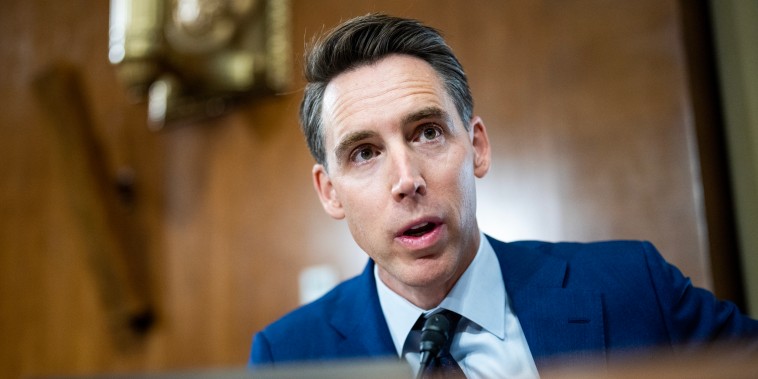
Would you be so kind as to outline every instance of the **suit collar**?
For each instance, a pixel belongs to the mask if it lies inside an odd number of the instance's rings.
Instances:
[[[364,270],[358,277],[354,278],[354,285],[345,287],[346,289],[337,301],[336,309],[344,309],[346,312],[334,312],[330,321],[331,326],[344,338],[340,348],[348,355],[359,356],[397,356],[385,318],[380,305],[373,273],[374,262],[370,259]]]
[[[540,243],[508,244],[489,238],[499,260],[507,292],[514,311],[518,318],[538,368],[545,364],[547,358],[578,359],[598,358],[597,353],[605,350],[603,311],[601,294],[593,290],[583,289],[567,288],[569,268],[568,262],[564,259],[552,255],[551,250],[556,245]]]
[[[547,288],[558,288],[563,287],[567,272],[567,262],[562,259],[555,258],[549,255],[541,254],[533,249],[517,245],[502,242],[487,236],[498,257],[506,286],[512,286],[519,287],[523,286]]]

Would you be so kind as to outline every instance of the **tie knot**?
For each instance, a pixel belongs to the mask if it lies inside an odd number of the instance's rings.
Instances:
[[[412,330],[422,330],[427,320],[428,320],[437,315],[443,316],[448,323],[449,327],[447,329],[451,334],[455,331],[456,327],[462,316],[459,314],[453,311],[445,309],[441,309],[440,311],[427,315],[421,314],[414,325]]]

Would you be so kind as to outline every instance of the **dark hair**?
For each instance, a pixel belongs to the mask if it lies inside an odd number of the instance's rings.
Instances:
[[[453,100],[466,129],[473,114],[473,101],[463,68],[437,29],[423,25],[417,20],[399,18],[381,14],[368,14],[344,22],[316,41],[310,50],[306,53],[305,64],[305,76],[307,83],[300,109],[300,118],[301,126],[311,153],[317,162],[326,165],[326,156],[322,120],[322,106],[325,89],[332,79],[342,73],[361,66],[374,63],[391,54],[404,54],[419,58],[430,64],[441,78],[448,94]]]

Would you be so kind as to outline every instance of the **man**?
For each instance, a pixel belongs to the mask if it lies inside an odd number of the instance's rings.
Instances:
[[[412,20],[369,14],[346,22],[324,36],[306,57],[306,77],[308,82],[301,108],[301,123],[316,164],[312,171],[314,186],[325,211],[335,219],[345,219],[356,242],[371,258],[363,274],[345,282],[320,299],[289,314],[255,335],[250,360],[252,366],[289,362],[374,357],[401,357],[418,369],[420,332],[414,328],[419,319],[448,309],[461,317],[444,345],[467,377],[533,377],[546,359],[554,357],[619,359],[630,351],[645,355],[648,348],[689,349],[717,340],[758,336],[758,322],[742,315],[732,303],[720,302],[705,290],[694,288],[679,271],[664,261],[651,244],[639,242],[612,242],[588,244],[504,243],[481,234],[476,221],[475,179],[485,176],[490,166],[490,146],[484,121],[473,114],[473,102],[462,67],[437,31]]]

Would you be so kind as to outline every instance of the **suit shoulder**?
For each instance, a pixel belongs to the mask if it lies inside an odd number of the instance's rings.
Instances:
[[[287,339],[299,332],[308,329],[326,327],[331,315],[338,309],[338,302],[343,297],[346,292],[350,292],[355,284],[356,278],[352,278],[341,283],[321,297],[309,303],[302,305],[291,311],[269,325],[261,331],[271,340]]]
[[[373,262],[369,261],[362,274],[343,282],[325,295],[313,302],[300,307],[290,312],[254,336],[250,363],[255,366],[269,363],[301,361],[329,360],[384,355],[394,352],[391,337],[382,313],[375,287],[373,272]],[[366,333],[355,334],[350,332],[365,326]],[[371,340],[370,344],[362,343]]]
[[[344,293],[350,291],[350,287],[355,285],[355,278],[340,284],[319,299],[294,309],[255,334],[253,339],[249,364],[253,367],[271,364],[278,362],[299,361],[306,361],[319,358],[323,354],[331,354],[323,346],[333,346],[334,340],[339,339],[339,335],[331,324],[335,313],[339,311],[340,299],[344,298]]]
[[[570,261],[574,260],[591,259],[595,261],[611,260],[616,262],[620,259],[629,259],[636,260],[646,257],[656,258],[661,256],[651,242],[632,240],[608,240],[610,241],[586,242],[556,242],[534,241],[518,241],[507,243],[496,241],[492,245],[499,244],[502,246],[508,245],[511,250],[517,250],[521,254],[542,254],[564,259]]]

